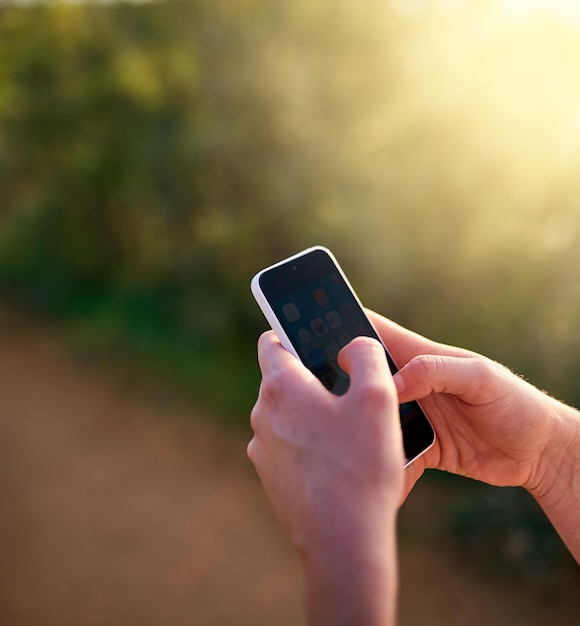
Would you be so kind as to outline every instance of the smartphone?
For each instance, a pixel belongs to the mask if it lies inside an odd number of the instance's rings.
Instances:
[[[339,395],[345,394],[349,386],[349,377],[338,365],[337,357],[340,350],[356,336],[369,336],[383,343],[368,317],[344,273],[333,255],[328,249],[318,246],[306,250],[264,269],[254,276],[251,283],[251,290],[264,315],[283,346],[303,362],[330,392]],[[418,402],[410,402],[399,405],[406,465],[411,463],[433,445],[435,438],[434,430]],[[387,361],[393,374],[398,370],[385,345]]]

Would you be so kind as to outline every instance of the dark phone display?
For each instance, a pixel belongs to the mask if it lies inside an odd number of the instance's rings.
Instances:
[[[335,272],[281,298],[273,303],[273,307],[288,336],[304,364],[319,378],[326,388],[337,395],[345,394],[349,386],[349,376],[339,367],[337,359],[339,351],[357,336],[377,337],[376,333],[339,273]],[[406,404],[401,406],[401,419],[407,422],[410,417],[410,406]],[[389,365],[392,372],[396,372],[396,367],[389,357]]]
[[[368,336],[378,339],[377,334],[330,256],[324,250],[316,249],[305,255],[265,272],[260,279],[260,286],[288,337],[303,362],[331,392],[340,395],[345,394],[349,386],[349,377],[338,365],[337,357],[340,350],[356,336]],[[434,434],[431,427],[417,402],[400,404],[400,413],[406,457],[411,460],[432,443]],[[387,351],[387,358],[391,372],[394,373],[398,370]]]

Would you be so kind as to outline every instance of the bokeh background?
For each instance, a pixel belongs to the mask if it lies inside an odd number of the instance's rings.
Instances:
[[[580,7],[568,0],[544,0],[168,0],[164,2],[0,2],[0,563],[0,623],[12,626],[34,624],[300,624],[300,570],[276,524],[245,455],[248,415],[260,384],[254,342],[266,325],[248,291],[254,272],[311,244],[331,247],[366,305],[429,337],[479,351],[502,362],[562,400],[579,407],[580,325]],[[496,489],[438,474],[427,474],[401,511],[401,624],[543,624],[554,618],[572,624],[579,610],[578,571],[540,511],[520,490]]]

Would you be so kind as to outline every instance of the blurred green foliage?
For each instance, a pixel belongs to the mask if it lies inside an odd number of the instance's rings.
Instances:
[[[210,401],[245,416],[257,391],[254,341],[265,325],[247,290],[250,277],[256,270],[308,245],[322,243],[334,249],[364,301],[394,319],[436,339],[475,349],[502,361],[565,400],[580,405],[575,373],[580,365],[579,191],[576,180],[580,158],[579,75],[580,45],[574,25],[530,15],[513,21],[491,2],[419,3],[336,2],[265,0],[170,0],[158,3],[0,5],[0,285],[3,293],[43,312],[72,321],[78,343],[88,348],[128,346],[136,356],[180,377]]]
[[[505,576],[522,579],[529,583],[549,583],[553,578],[555,573],[576,564],[533,497],[521,488],[500,488],[479,484],[471,487],[471,496],[453,504],[447,513],[447,525],[454,549],[460,553],[463,560],[471,563],[488,575]]]

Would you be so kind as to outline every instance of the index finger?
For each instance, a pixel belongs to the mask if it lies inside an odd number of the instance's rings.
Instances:
[[[262,375],[273,375],[284,372],[292,371],[294,375],[304,376],[310,373],[303,365],[296,356],[287,351],[280,342],[274,331],[270,330],[262,334],[258,341],[258,359]]]

